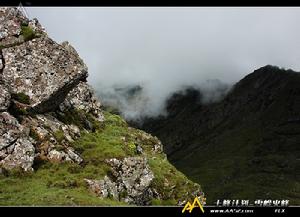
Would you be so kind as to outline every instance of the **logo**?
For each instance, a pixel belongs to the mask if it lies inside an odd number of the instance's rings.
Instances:
[[[189,211],[191,214],[192,210],[196,207],[200,207],[199,208],[202,212],[203,214],[204,212],[204,210],[202,204],[200,202],[198,197],[195,197],[195,198],[192,204],[188,201],[184,207],[182,211],[183,214],[185,211]],[[203,198],[203,202],[202,202],[204,205],[205,198]]]

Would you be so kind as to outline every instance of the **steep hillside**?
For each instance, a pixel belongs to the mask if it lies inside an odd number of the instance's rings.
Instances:
[[[165,150],[170,161],[181,171],[194,181],[202,184],[207,196],[208,203],[212,204],[218,199],[227,198],[240,199],[245,198],[254,200],[259,198],[290,199],[292,204],[300,205],[300,170],[299,166],[300,146],[300,74],[289,70],[285,70],[270,66],[265,66],[251,73],[235,85],[224,99],[217,103],[209,104],[201,104],[201,92],[192,88],[176,93],[169,99],[167,109],[169,113],[168,117],[162,117],[146,120],[141,128],[157,136],[165,145]]]
[[[155,137],[142,131],[127,126],[126,122],[118,116],[102,110],[101,106],[92,89],[87,83],[88,69],[73,47],[67,42],[59,44],[49,38],[45,31],[36,19],[30,20],[15,8],[0,8],[0,205],[120,205],[124,204],[141,205],[170,204],[174,205],[183,204],[188,199],[197,196],[202,199],[204,195],[199,185],[192,182],[170,164],[165,156],[161,142]]]

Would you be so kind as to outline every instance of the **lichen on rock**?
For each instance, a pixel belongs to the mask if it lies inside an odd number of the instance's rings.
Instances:
[[[26,93],[30,98],[32,107],[36,112],[41,113],[54,110],[56,108],[63,102],[66,96],[80,81],[85,79],[87,75],[87,67],[81,64],[80,60],[76,56],[69,52],[49,38],[45,37],[41,37],[24,43],[20,45],[8,48],[2,50],[3,57],[5,61],[5,67],[3,71],[3,79],[4,83],[10,86],[12,92],[17,93]]]
[[[11,96],[8,90],[5,86],[0,84],[0,112],[6,111],[8,108],[10,104],[10,100]]]
[[[26,126],[30,129],[31,134],[28,135],[34,139],[34,143],[36,147],[37,157],[46,160],[53,162],[60,162],[69,161],[78,163],[79,164],[84,160],[77,154],[76,154],[71,145],[71,143],[75,139],[80,137],[80,131],[78,127],[73,125],[67,125],[61,122],[54,117],[49,114],[43,115],[39,114],[34,117],[27,117],[23,120],[22,124]]]
[[[61,111],[65,111],[67,109],[73,109],[82,110],[86,112],[86,113],[90,113],[94,115],[98,121],[102,122],[104,119],[104,117],[101,110],[101,106],[100,102],[95,96],[93,89],[85,82],[80,82],[67,96],[64,102],[59,107]]]
[[[111,177],[106,176],[101,180],[92,180],[86,179],[86,181],[90,187],[91,190],[99,196],[103,198],[112,197],[117,200],[121,200],[131,204],[142,205],[150,205],[152,198],[159,198],[159,196],[155,189],[151,189],[150,185],[154,177],[153,173],[150,169],[147,163],[147,159],[140,157],[130,157],[119,160],[114,158],[106,161],[111,167],[112,171],[110,174]]]
[[[7,169],[21,168],[27,171],[32,170],[33,163],[35,154],[35,149],[30,139],[27,135],[26,128],[18,123],[16,119],[7,112],[2,112],[4,113],[0,113],[0,167]]]

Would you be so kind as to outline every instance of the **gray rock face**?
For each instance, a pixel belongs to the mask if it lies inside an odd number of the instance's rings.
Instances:
[[[1,134],[0,141],[0,150],[9,146],[15,142],[19,138],[20,138],[23,132],[23,126],[19,124],[17,120],[7,112],[2,112],[4,113],[0,113],[0,136]]]
[[[17,36],[20,35],[21,31],[21,26],[22,22],[28,22],[27,18],[23,16],[21,12],[15,8],[11,7],[1,7],[0,10],[0,39],[2,44],[4,39],[5,40],[11,40]]]
[[[98,121],[103,121],[104,117],[100,108],[100,102],[95,98],[92,88],[86,83],[87,67],[76,51],[68,42],[64,42],[60,45],[49,38],[37,19],[30,20],[16,8],[10,7],[0,7],[0,168],[12,169],[19,166],[25,170],[32,170],[33,159],[39,158],[53,162],[59,162],[68,161],[80,164],[84,160],[75,152],[71,144],[80,137],[80,130],[78,126],[61,122],[56,117],[55,112],[64,113],[65,109],[75,108],[89,114]],[[11,114],[7,113],[8,107]]]
[[[10,170],[14,168],[21,168],[25,171],[32,171],[33,169],[32,167],[34,159],[35,151],[34,147],[31,142],[28,138],[19,138],[15,144],[11,147],[12,151],[7,153],[8,154],[0,163],[2,167]]]
[[[10,100],[11,96],[7,89],[7,88],[0,84],[0,112],[7,110],[10,104]]]
[[[24,43],[18,46],[7,48],[2,50],[2,54],[5,61],[5,67],[3,71],[3,79],[5,83],[11,87],[12,92],[17,93],[24,93],[30,97],[31,105],[35,112],[41,113],[54,110],[59,104],[63,102],[66,96],[79,82],[87,77],[87,68],[76,55],[68,51],[62,46],[58,44],[46,37],[41,37]]]
[[[37,19],[30,20],[16,8],[10,7],[0,8],[0,112],[2,112],[0,118],[0,167],[10,169],[16,167],[20,167],[26,170],[30,170],[34,157],[40,157],[45,160],[56,162],[69,161],[80,164],[83,160],[72,148],[71,143],[80,136],[80,132],[79,127],[71,124],[64,124],[48,112],[56,112],[59,106],[63,109],[76,108],[93,115],[93,117],[99,121],[103,121],[103,116],[100,107],[99,101],[95,98],[92,90],[86,82],[87,72],[87,67],[74,48],[67,42],[62,43],[61,45],[48,38],[47,34]],[[21,124],[10,114],[6,112],[12,102],[11,112],[17,116],[21,115]],[[25,30],[35,35],[31,37],[24,36]],[[34,117],[27,115],[26,110],[35,113]],[[23,98],[29,96],[29,105],[27,99]],[[14,94],[14,98],[10,96]]]
[[[151,199],[159,197],[155,190],[150,188],[151,183],[154,178],[154,176],[147,163],[147,159],[140,157],[129,157],[119,160],[114,158],[107,161],[107,163],[111,166],[112,170],[111,177],[105,176],[103,180],[92,180],[86,179],[86,181],[90,187],[91,191],[95,192],[98,196],[104,198],[109,197],[113,197],[114,199],[124,201],[128,203],[139,205],[145,205],[149,204]]]
[[[23,126],[19,124],[17,120],[7,112],[2,112],[4,113],[0,113],[0,166],[6,169],[21,168],[27,171],[32,170],[32,166],[34,158],[35,149],[30,139],[26,134],[26,130]]]
[[[61,122],[54,117],[48,114],[44,115],[37,115],[33,118],[34,117],[26,117],[22,124],[30,128],[31,134],[30,136],[34,137],[34,143],[37,149],[37,156],[43,159],[48,160],[52,162],[61,162],[68,161],[80,164],[83,160],[73,149],[70,144],[75,139],[80,137],[80,131],[78,127],[74,125],[67,125]]]
[[[65,111],[67,109],[74,108],[76,109],[85,111],[86,113],[90,113],[94,115],[98,121],[103,121],[104,117],[101,110],[101,105],[100,103],[95,96],[94,92],[90,86],[85,82],[80,82],[67,96],[64,102],[60,105],[60,109],[61,111]]]
[[[83,160],[80,156],[76,154],[72,148],[67,148],[67,150],[63,151],[59,151],[55,149],[50,150],[47,156],[48,160],[51,162],[61,163],[62,162],[74,162],[78,163],[78,164],[82,162]]]
[[[17,45],[15,44],[20,44],[25,42],[27,40],[24,36],[22,30],[22,25],[24,28],[24,26],[28,27],[32,30],[34,31],[35,35],[37,35],[41,34],[46,35],[46,33],[44,29],[40,24],[37,19],[30,20],[16,8],[12,7],[1,7],[0,10],[0,47],[9,47]]]

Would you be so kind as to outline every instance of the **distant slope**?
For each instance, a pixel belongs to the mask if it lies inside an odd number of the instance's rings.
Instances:
[[[141,128],[157,136],[163,143],[169,159],[176,167],[194,181],[201,183],[203,188],[207,195],[207,199],[210,204],[221,198],[250,199],[268,198],[279,199],[290,199],[292,204],[300,204],[300,105],[300,74],[289,70],[285,70],[272,66],[265,66],[251,73],[235,85],[227,96],[220,102],[207,105],[201,104],[201,93],[191,88],[183,92],[174,94],[168,101],[168,108],[169,116],[165,118],[147,119]]]

